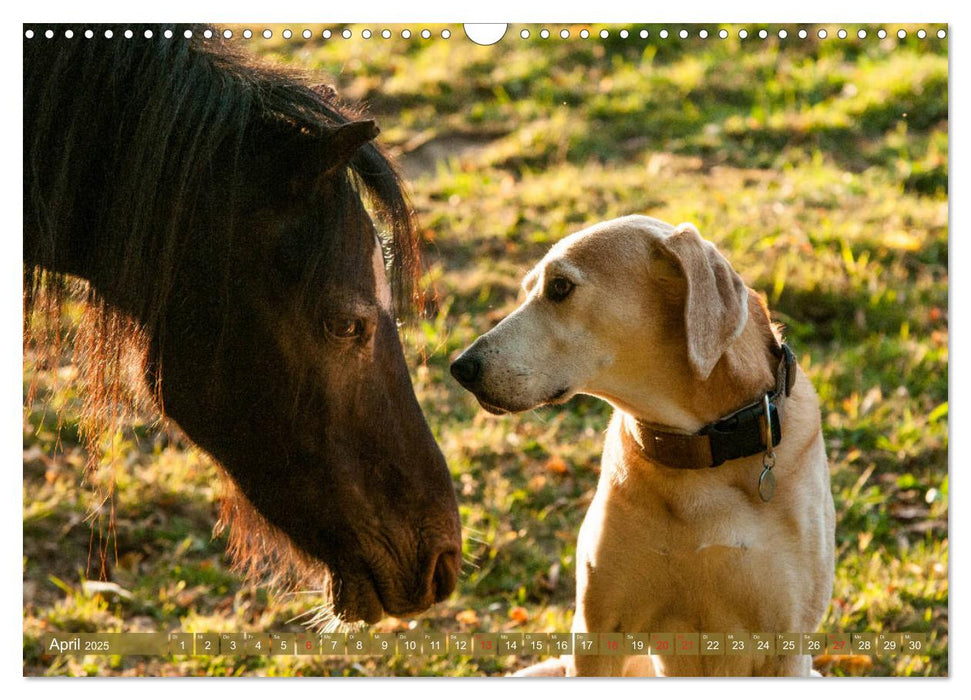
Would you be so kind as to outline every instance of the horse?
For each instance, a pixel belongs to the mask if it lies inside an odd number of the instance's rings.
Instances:
[[[97,433],[124,399],[125,358],[137,357],[137,376],[161,417],[175,425],[220,468],[232,488],[217,525],[231,521],[228,549],[240,571],[313,585],[329,596],[332,619],[349,624],[421,612],[452,593],[460,566],[461,530],[450,472],[414,395],[398,334],[397,318],[415,307],[419,263],[416,231],[404,186],[391,161],[375,143],[378,126],[309,76],[259,63],[207,26],[143,26],[72,26],[33,26],[24,41],[24,348],[49,348],[67,299],[79,300],[85,308],[77,353],[84,368],[84,417]]]

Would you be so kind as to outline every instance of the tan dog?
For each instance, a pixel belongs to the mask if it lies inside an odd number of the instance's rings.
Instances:
[[[771,326],[766,308],[710,242],[691,225],[673,226],[649,217],[631,216],[602,223],[564,238],[526,277],[522,285],[528,297],[516,311],[479,339],[453,364],[452,373],[492,413],[523,411],[543,404],[562,403],[578,392],[600,397],[616,407],[606,435],[599,486],[579,534],[577,565],[577,605],[573,632],[814,632],[829,604],[834,573],[834,508],[816,393]],[[531,675],[810,675],[810,656],[752,655],[735,656],[566,656],[525,670]],[[768,435],[765,404],[778,419]],[[717,422],[743,408],[747,410],[725,422]]]

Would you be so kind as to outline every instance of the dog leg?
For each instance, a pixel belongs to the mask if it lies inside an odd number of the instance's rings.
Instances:
[[[755,665],[754,676],[805,677],[819,675],[812,669],[812,657],[808,655],[797,655],[793,656],[773,656],[763,657],[764,661]]]
[[[644,655],[626,657],[626,662],[623,669],[623,675],[626,677],[654,677],[658,675],[653,661],[653,657]]]
[[[786,676],[809,677],[817,674],[812,667],[812,657],[808,655],[784,656],[779,665],[778,672],[778,676]]]
[[[568,673],[569,657],[558,657],[546,660],[519,670],[512,674],[513,677],[561,677],[569,675],[576,675]]]
[[[622,656],[582,655],[573,657],[575,670],[575,674],[567,674],[585,677],[619,677],[625,675],[625,662],[628,657]]]

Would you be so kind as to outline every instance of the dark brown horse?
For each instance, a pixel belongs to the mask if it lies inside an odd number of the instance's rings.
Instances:
[[[121,396],[122,356],[138,351],[142,375],[160,410],[225,470],[241,494],[224,506],[234,521],[229,545],[241,566],[257,573],[266,567],[328,580],[336,614],[345,621],[375,621],[385,612],[399,615],[424,609],[453,590],[459,565],[460,529],[451,478],[413,393],[397,332],[394,296],[400,310],[411,305],[409,278],[417,267],[416,238],[401,183],[389,161],[372,142],[378,128],[337,103],[334,93],[289,73],[256,64],[201,27],[128,27],[72,26],[72,39],[58,26],[32,26],[33,37],[24,39],[24,230],[25,338],[36,348],[48,339],[33,329],[42,311],[56,319],[68,290],[80,280],[90,341],[83,350],[89,421],[110,412]],[[391,228],[382,245],[365,203]],[[383,247],[388,250],[395,289],[388,284]]]

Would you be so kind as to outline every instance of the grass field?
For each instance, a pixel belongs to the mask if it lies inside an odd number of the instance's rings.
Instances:
[[[820,396],[837,513],[837,569],[833,601],[821,629],[848,631],[922,631],[930,635],[927,655],[817,661],[825,674],[946,675],[948,628],[948,71],[946,39],[895,36],[880,41],[871,26],[866,39],[815,36],[780,38],[739,40],[736,25],[728,39],[659,39],[657,26],[644,41],[637,25],[624,40],[612,26],[609,38],[572,39],[539,38],[539,25],[525,41],[515,25],[495,48],[473,46],[454,25],[449,40],[393,39],[371,38],[317,39],[251,41],[268,59],[320,71],[348,100],[363,101],[380,122],[383,142],[398,156],[412,187],[425,250],[428,282],[439,294],[432,316],[403,329],[417,395],[452,469],[464,526],[466,566],[457,593],[416,621],[420,628],[437,631],[569,631],[573,612],[575,536],[595,486],[609,406],[584,396],[558,408],[499,418],[488,415],[448,375],[448,360],[515,306],[520,277],[559,237],[602,219],[639,212],[673,222],[692,221],[723,250],[751,287],[763,293]],[[249,658],[43,657],[37,640],[44,631],[302,631],[296,617],[313,603],[303,596],[273,597],[231,575],[222,539],[210,537],[217,510],[216,470],[176,435],[158,433],[150,414],[112,437],[121,468],[115,468],[118,560],[111,563],[108,589],[85,581],[92,532],[86,518],[97,505],[95,490],[85,482],[70,357],[56,371],[36,373],[27,353],[23,385],[38,381],[38,399],[24,410],[24,674],[498,675],[530,663],[528,658]],[[407,627],[413,621],[390,619],[375,627],[381,632]]]

